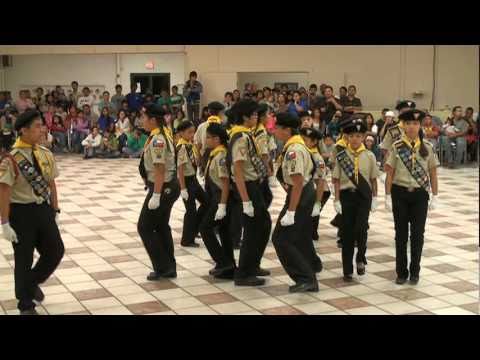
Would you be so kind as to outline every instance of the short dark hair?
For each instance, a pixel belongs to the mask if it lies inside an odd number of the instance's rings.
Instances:
[[[115,89],[119,89],[118,88],[122,89],[122,85],[118,84],[115,86]]]
[[[349,85],[348,88],[350,89],[351,88],[355,89],[356,92],[356,86],[354,85]]]
[[[178,90],[178,88],[175,84],[173,87],[172,85],[172,91],[174,89]]]
[[[457,110],[462,108],[462,106],[455,106],[454,108],[453,106],[452,113],[456,111],[457,111]]]
[[[383,114],[389,111],[389,108],[386,108],[382,109],[382,114]]]
[[[71,84],[72,85],[76,84],[78,86],[79,85],[77,81],[72,81]]]
[[[110,95],[109,91],[105,91],[101,94],[103,95],[108,94],[106,95]]]
[[[192,127],[194,127],[194,125],[191,121],[187,120],[185,120],[180,123],[177,128],[177,132],[181,132],[186,130]]]
[[[88,90],[89,91],[91,90],[87,87],[85,87],[81,90],[83,91]]]
[[[195,71],[191,71],[189,75],[189,78],[193,77],[191,76],[198,77],[197,72]]]
[[[345,90],[346,93],[348,91],[346,87],[345,86],[341,86],[340,89],[341,91],[342,89]]]
[[[227,91],[224,96],[224,97],[229,96],[231,96],[233,99],[233,93],[229,91]]]
[[[315,85],[314,83],[310,85],[309,88],[310,89],[316,89],[317,90],[318,89],[316,83]]]
[[[469,111],[470,111],[474,112],[474,111],[473,107],[468,107],[464,110]]]
[[[324,88],[324,90],[329,89],[333,92],[333,87],[329,85],[325,85]]]

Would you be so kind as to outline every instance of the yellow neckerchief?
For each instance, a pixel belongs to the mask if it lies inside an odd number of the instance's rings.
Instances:
[[[335,145],[338,145],[344,148],[346,148],[348,144],[347,139],[347,138],[346,134],[342,134],[341,138],[337,141]]]
[[[319,153],[317,146],[314,146],[310,148],[309,146],[308,149],[310,152],[310,153],[314,154]]]
[[[194,153],[194,155],[197,159],[199,155],[199,154],[198,150],[196,146],[192,141],[188,141],[182,138],[180,138],[177,143],[177,145],[191,145]]]
[[[354,157],[354,170],[356,182],[358,183],[359,171],[359,156],[362,152],[366,150],[366,149],[363,142],[357,150],[354,150],[352,149],[350,144],[347,145],[347,148],[349,151]]]
[[[165,134],[167,138],[172,144],[174,143],[173,138],[173,134],[171,129],[167,126],[163,126],[163,129]]]
[[[227,153],[227,149],[224,145],[220,145],[216,147],[210,152],[208,161],[206,167],[206,169],[209,169],[210,164],[213,159],[218,153],[223,152]]]
[[[207,122],[210,123],[216,123],[220,124],[222,121],[220,117],[216,116],[211,116],[207,118]]]
[[[241,132],[250,133],[251,133],[251,129],[241,125],[235,125],[231,128],[230,133],[230,137],[232,137],[236,134]]]
[[[263,124],[259,124],[257,128],[256,129],[252,129],[252,133],[254,136],[255,137],[257,133],[263,130],[265,130],[265,128]]]
[[[403,136],[402,139],[403,142],[407,145],[410,150],[412,154],[412,167],[416,166],[415,165],[416,155],[417,150],[420,148],[421,143],[419,138],[418,137],[415,139],[415,143],[413,148],[412,149],[411,141],[405,136]]]
[[[40,161],[41,157],[41,151],[40,151],[38,146],[36,145],[32,145],[23,141],[19,136],[13,146],[13,148],[19,149],[22,148],[28,148],[32,149],[32,154],[35,158],[36,159],[41,171],[42,175],[48,174],[49,172],[47,168],[45,167],[45,163],[42,161]],[[50,168],[53,168],[52,164],[50,164],[50,161],[47,156],[46,158],[48,162],[48,166],[50,166]]]
[[[156,135],[160,134],[160,129],[158,128],[154,128],[156,129],[152,130],[146,142],[145,141],[144,149],[146,149],[153,138]]]

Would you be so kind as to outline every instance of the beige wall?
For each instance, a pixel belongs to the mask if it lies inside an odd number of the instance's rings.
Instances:
[[[43,63],[30,60],[19,66],[18,58],[14,57],[14,66],[5,70],[4,86],[11,90],[21,82],[59,82],[77,78],[81,82],[93,81],[104,82],[107,87],[115,85],[115,53],[122,54],[121,59],[133,66],[124,68],[119,81],[128,88],[129,72],[142,72],[145,56],[136,53],[148,53],[172,72],[172,84],[187,77],[190,70],[196,70],[205,86],[203,103],[216,99],[222,99],[224,92],[237,88],[238,72],[290,72],[307,73],[308,83],[329,83],[338,91],[339,86],[355,84],[366,109],[378,109],[386,106],[392,107],[397,99],[408,98],[415,100],[420,108],[429,108],[432,98],[433,72],[433,46],[245,46],[216,45],[212,46],[169,45],[71,46],[0,46],[0,54],[83,54],[81,67],[68,67],[60,60],[62,55],[50,55]],[[479,107],[479,55],[478,46],[437,46],[435,109],[442,109],[446,104],[450,107],[457,105]],[[414,91],[423,91],[423,97],[413,98]],[[126,55],[134,56],[127,61]]]
[[[243,91],[246,83],[255,83],[258,87],[260,89],[266,86],[273,87],[276,82],[298,83],[299,87],[308,87],[308,73],[282,72],[283,73],[275,72],[247,72],[249,73],[239,72],[238,75],[237,88]]]

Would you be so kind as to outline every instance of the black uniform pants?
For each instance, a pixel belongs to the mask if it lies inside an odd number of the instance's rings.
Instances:
[[[182,234],[181,244],[185,245],[194,243],[195,238],[199,230],[200,223],[208,206],[207,201],[207,196],[197,180],[196,175],[185,177],[186,186],[189,196],[187,201],[183,200],[186,211],[184,217],[184,224]],[[196,204],[197,199],[201,206],[197,209]]]
[[[312,217],[313,224],[312,235],[312,239],[317,240],[319,239],[318,230],[320,216],[314,216],[316,217]],[[322,211],[325,204],[328,200],[331,194],[330,191],[324,191],[323,194],[321,201],[321,207],[320,211]]]
[[[262,190],[262,192],[267,209],[269,208],[273,200],[273,194],[270,188],[268,181],[268,179],[264,179],[261,183],[260,185]]]
[[[176,269],[176,263],[174,255],[174,248],[171,230],[169,223],[170,216],[173,205],[178,198],[180,193],[178,181],[175,177],[175,179],[163,185],[159,208],[152,210],[148,210],[148,203],[153,193],[153,183],[148,183],[149,190],[143,205],[138,222],[137,229],[152,263],[153,269],[157,274]]]
[[[229,221],[229,232],[231,240],[234,245],[240,245],[242,237],[243,223],[243,212],[242,203],[238,193],[236,190],[235,190],[230,193],[231,203],[231,215]]]
[[[396,268],[397,276],[403,278],[408,278],[409,272],[407,266],[408,262],[407,255],[407,246],[409,231],[409,223],[410,225],[410,246],[411,260],[409,269],[411,276],[418,276],[420,271],[420,263],[424,240],[424,233],[428,209],[429,193],[422,189],[409,192],[407,188],[393,184],[391,191],[392,203],[395,228],[396,260]]]
[[[279,259],[287,274],[297,283],[310,283],[316,281],[316,276],[314,268],[314,263],[318,257],[316,253],[311,239],[312,229],[312,219],[311,215],[315,201],[315,190],[311,182],[304,186],[299,203],[295,212],[295,221],[293,225],[284,227],[280,222],[283,217],[287,212],[290,201],[290,189],[287,195],[284,206],[279,215],[272,237],[272,241]]]
[[[245,183],[248,195],[254,209],[254,216],[250,217],[243,213],[242,215],[244,230],[243,241],[241,245],[238,270],[235,275],[236,278],[243,278],[255,276],[265,249],[269,239],[271,230],[271,218],[266,206],[259,181],[250,181]]]
[[[52,207],[45,203],[40,205],[34,204],[11,204],[10,217],[10,224],[17,234],[18,244],[13,244],[15,265],[14,273],[15,283],[15,293],[18,300],[18,308],[20,311],[32,309],[36,306],[33,302],[36,287],[47,280],[55,270],[64,255],[64,245],[57,225],[55,219],[56,214]],[[35,248],[40,256],[34,267],[32,268],[34,252]]]
[[[368,221],[371,208],[371,198],[367,200],[357,191],[343,190],[339,192],[342,209],[342,218],[343,236],[342,255],[343,271],[344,275],[349,275],[353,274],[353,258],[356,239],[358,248],[356,258],[356,262],[361,262],[366,263],[366,257]]]
[[[207,194],[210,200],[200,225],[200,232],[205,245],[210,255],[215,262],[217,268],[220,268],[230,266],[235,267],[235,263],[233,245],[232,239],[229,235],[229,227],[231,212],[231,205],[232,203],[230,199],[227,202],[227,215],[222,220],[216,221],[215,217],[221,197],[221,192],[208,191]],[[214,230],[217,226],[220,242],[218,241]]]

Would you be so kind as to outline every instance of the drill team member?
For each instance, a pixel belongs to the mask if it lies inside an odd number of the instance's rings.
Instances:
[[[163,278],[172,278],[177,277],[172,234],[169,222],[171,212],[174,202],[178,199],[180,192],[176,171],[175,160],[175,149],[172,137],[166,128],[164,120],[164,110],[158,105],[149,104],[145,107],[145,111],[142,115],[143,127],[150,132],[140,161],[139,170],[148,191],[138,222],[137,229],[152,263],[153,271],[148,275],[147,280],[154,281]]]
[[[428,209],[432,210],[436,209],[438,189],[437,170],[439,162],[431,144],[423,140],[423,134],[421,128],[421,122],[425,115],[422,111],[410,110],[401,114],[399,118],[403,121],[405,133],[400,140],[396,141],[385,164],[387,174],[386,185],[386,201],[385,205],[387,210],[393,210],[395,230],[397,284],[404,284],[410,274],[410,283],[414,285],[419,282],[420,264],[424,240],[424,232]],[[409,269],[407,266],[408,262],[407,255],[407,245],[410,226],[410,238],[411,256]],[[430,187],[433,195],[429,201],[429,193]]]
[[[206,142],[207,146],[210,150],[209,159],[206,166],[205,177],[205,187],[209,200],[209,204],[200,226],[200,231],[207,250],[215,262],[215,267],[208,272],[216,278],[233,279],[234,273],[236,267],[235,263],[233,245],[232,239],[229,235],[229,218],[231,214],[230,183],[229,179],[230,175],[226,162],[226,158],[228,142],[228,136],[226,131],[220,124],[212,123],[207,129],[207,137]],[[214,227],[218,227],[218,231],[220,243],[218,241],[214,231]]]
[[[55,270],[64,255],[64,247],[56,220],[59,213],[57,193],[55,178],[59,175],[53,155],[47,148],[38,145],[42,135],[41,131],[43,123],[39,112],[32,110],[28,110],[19,116],[15,123],[15,129],[19,136],[15,143],[11,152],[6,154],[0,162],[0,213],[4,237],[13,244],[15,267],[14,271],[15,287],[15,294],[18,301],[18,307],[20,314],[31,315],[37,315],[34,301],[39,302],[43,301],[44,297],[39,285],[47,280]],[[41,255],[32,269],[34,249]]]
[[[280,213],[272,236],[272,240],[279,259],[286,272],[296,284],[289,288],[289,292],[318,292],[318,285],[313,260],[313,244],[311,240],[312,226],[312,213],[315,201],[315,191],[312,179],[315,169],[314,163],[311,155],[302,138],[298,133],[300,122],[297,117],[289,113],[280,113],[277,117],[275,135],[280,141],[285,142],[282,153],[279,159],[279,167],[277,173],[277,178],[281,184],[286,186],[287,194],[285,205]]]
[[[177,170],[181,191],[180,193],[185,205],[186,212],[184,218],[181,245],[185,247],[200,247],[195,242],[195,238],[199,230],[199,226],[207,207],[207,196],[197,180],[197,167],[198,151],[192,141],[195,131],[193,123],[189,121],[184,121],[177,127],[177,131],[179,138],[177,145]],[[196,209],[196,201],[200,202],[200,208]]]
[[[235,284],[239,286],[256,286],[263,285],[266,281],[256,276],[267,276],[271,272],[259,268],[263,252],[269,239],[271,227],[271,219],[261,190],[260,179],[267,177],[267,169],[259,154],[254,140],[251,134],[251,130],[257,123],[257,105],[253,100],[245,99],[235,104],[231,110],[234,114],[235,125],[231,130],[227,161],[231,171],[236,191],[242,202],[244,234],[241,246],[238,268],[235,274]]]
[[[348,138],[348,146],[342,151],[337,153],[335,165],[332,175],[335,191],[335,200],[334,205],[336,212],[342,214],[343,237],[342,252],[342,257],[344,280],[348,282],[353,281],[353,260],[355,241],[357,242],[358,249],[356,257],[357,273],[361,275],[365,274],[368,221],[370,211],[375,211],[377,207],[377,179],[379,172],[374,154],[367,150],[363,144],[367,128],[365,120],[358,115],[354,114],[347,121],[342,123],[343,127],[343,132]]]

